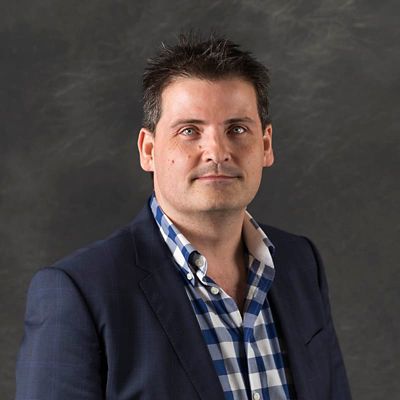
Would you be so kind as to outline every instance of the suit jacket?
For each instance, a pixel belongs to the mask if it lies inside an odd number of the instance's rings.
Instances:
[[[193,310],[170,252],[162,238],[148,205],[131,223],[105,240],[97,242],[48,268],[41,269],[33,278],[28,293],[24,335],[17,361],[17,400],[79,400],[186,399],[223,400],[224,395]],[[326,281],[321,260],[313,244],[306,238],[290,234],[269,226],[261,225],[276,247],[273,258],[276,270],[275,280],[268,296],[279,329],[285,341],[298,400],[348,400],[350,396],[346,375],[331,316]]]

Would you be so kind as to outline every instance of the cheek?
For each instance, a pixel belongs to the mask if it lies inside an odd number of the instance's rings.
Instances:
[[[246,151],[242,153],[241,154],[241,163],[248,169],[252,171],[251,174],[256,174],[262,170],[263,169],[264,159],[264,155],[262,151],[259,151],[259,149],[250,148]]]
[[[263,158],[263,148],[260,146],[252,144],[244,144],[237,149],[237,153],[242,160],[246,160],[249,163],[257,163],[259,159]]]
[[[174,173],[179,173],[179,171],[183,172],[193,167],[193,165],[197,159],[196,155],[199,151],[196,151],[197,147],[193,148],[193,146],[187,145],[181,143],[177,143],[169,146],[159,147],[163,149],[156,153],[159,172],[163,174],[168,174],[168,168],[174,169]]]

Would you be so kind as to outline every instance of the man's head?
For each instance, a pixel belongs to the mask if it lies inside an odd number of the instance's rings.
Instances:
[[[209,39],[203,41],[192,34],[180,36],[179,42],[174,46],[164,46],[156,58],[150,59],[144,73],[143,80],[143,107],[144,113],[143,126],[153,133],[162,113],[161,95],[164,89],[175,80],[180,77],[193,78],[198,78],[212,81],[230,78],[240,78],[252,84],[256,92],[258,112],[263,130],[269,122],[269,109],[268,86],[270,81],[267,68],[252,57],[250,53],[239,49],[238,45],[224,38],[219,38],[212,35]]]
[[[268,104],[266,93],[268,78],[265,68],[246,53],[238,50],[234,43],[211,38],[208,42],[194,44],[185,42],[171,50],[164,50],[164,55],[150,65],[145,76],[145,86],[147,90],[145,105],[145,123],[139,134],[138,145],[141,166],[146,171],[153,173],[154,190],[159,203],[168,216],[175,222],[191,215],[198,216],[218,212],[220,216],[229,213],[242,213],[257,193],[261,180],[263,168],[273,165],[272,136],[272,127],[268,120]],[[183,55],[178,57],[180,51]]]

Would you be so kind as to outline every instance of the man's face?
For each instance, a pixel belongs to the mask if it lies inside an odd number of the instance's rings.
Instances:
[[[254,87],[243,79],[235,78],[210,81],[194,78],[178,78],[166,87],[162,94],[162,112],[154,134],[144,129],[140,131],[138,144],[142,169],[154,172],[154,187],[157,199],[164,212],[173,220],[195,213],[242,210],[252,201],[259,188],[263,167],[271,166],[273,162],[273,154],[271,145],[272,128],[269,124],[263,131],[257,108],[257,100]]]

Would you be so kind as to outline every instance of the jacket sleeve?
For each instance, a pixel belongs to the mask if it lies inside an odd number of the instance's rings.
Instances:
[[[45,400],[77,400],[81,399],[90,400],[99,400],[104,398],[101,365],[101,345],[93,321],[86,304],[77,287],[71,279],[63,270],[55,268],[45,268],[37,273],[32,279],[28,293],[25,320],[25,328],[24,335],[18,356],[16,376],[16,400],[40,399]]]
[[[312,248],[318,267],[320,291],[324,307],[325,323],[325,328],[327,331],[329,342],[331,359],[331,385],[330,390],[331,394],[330,399],[335,400],[351,400],[351,394],[345,367],[335,330],[332,318],[328,289],[327,281],[321,257],[315,246],[310,239],[306,238]]]

